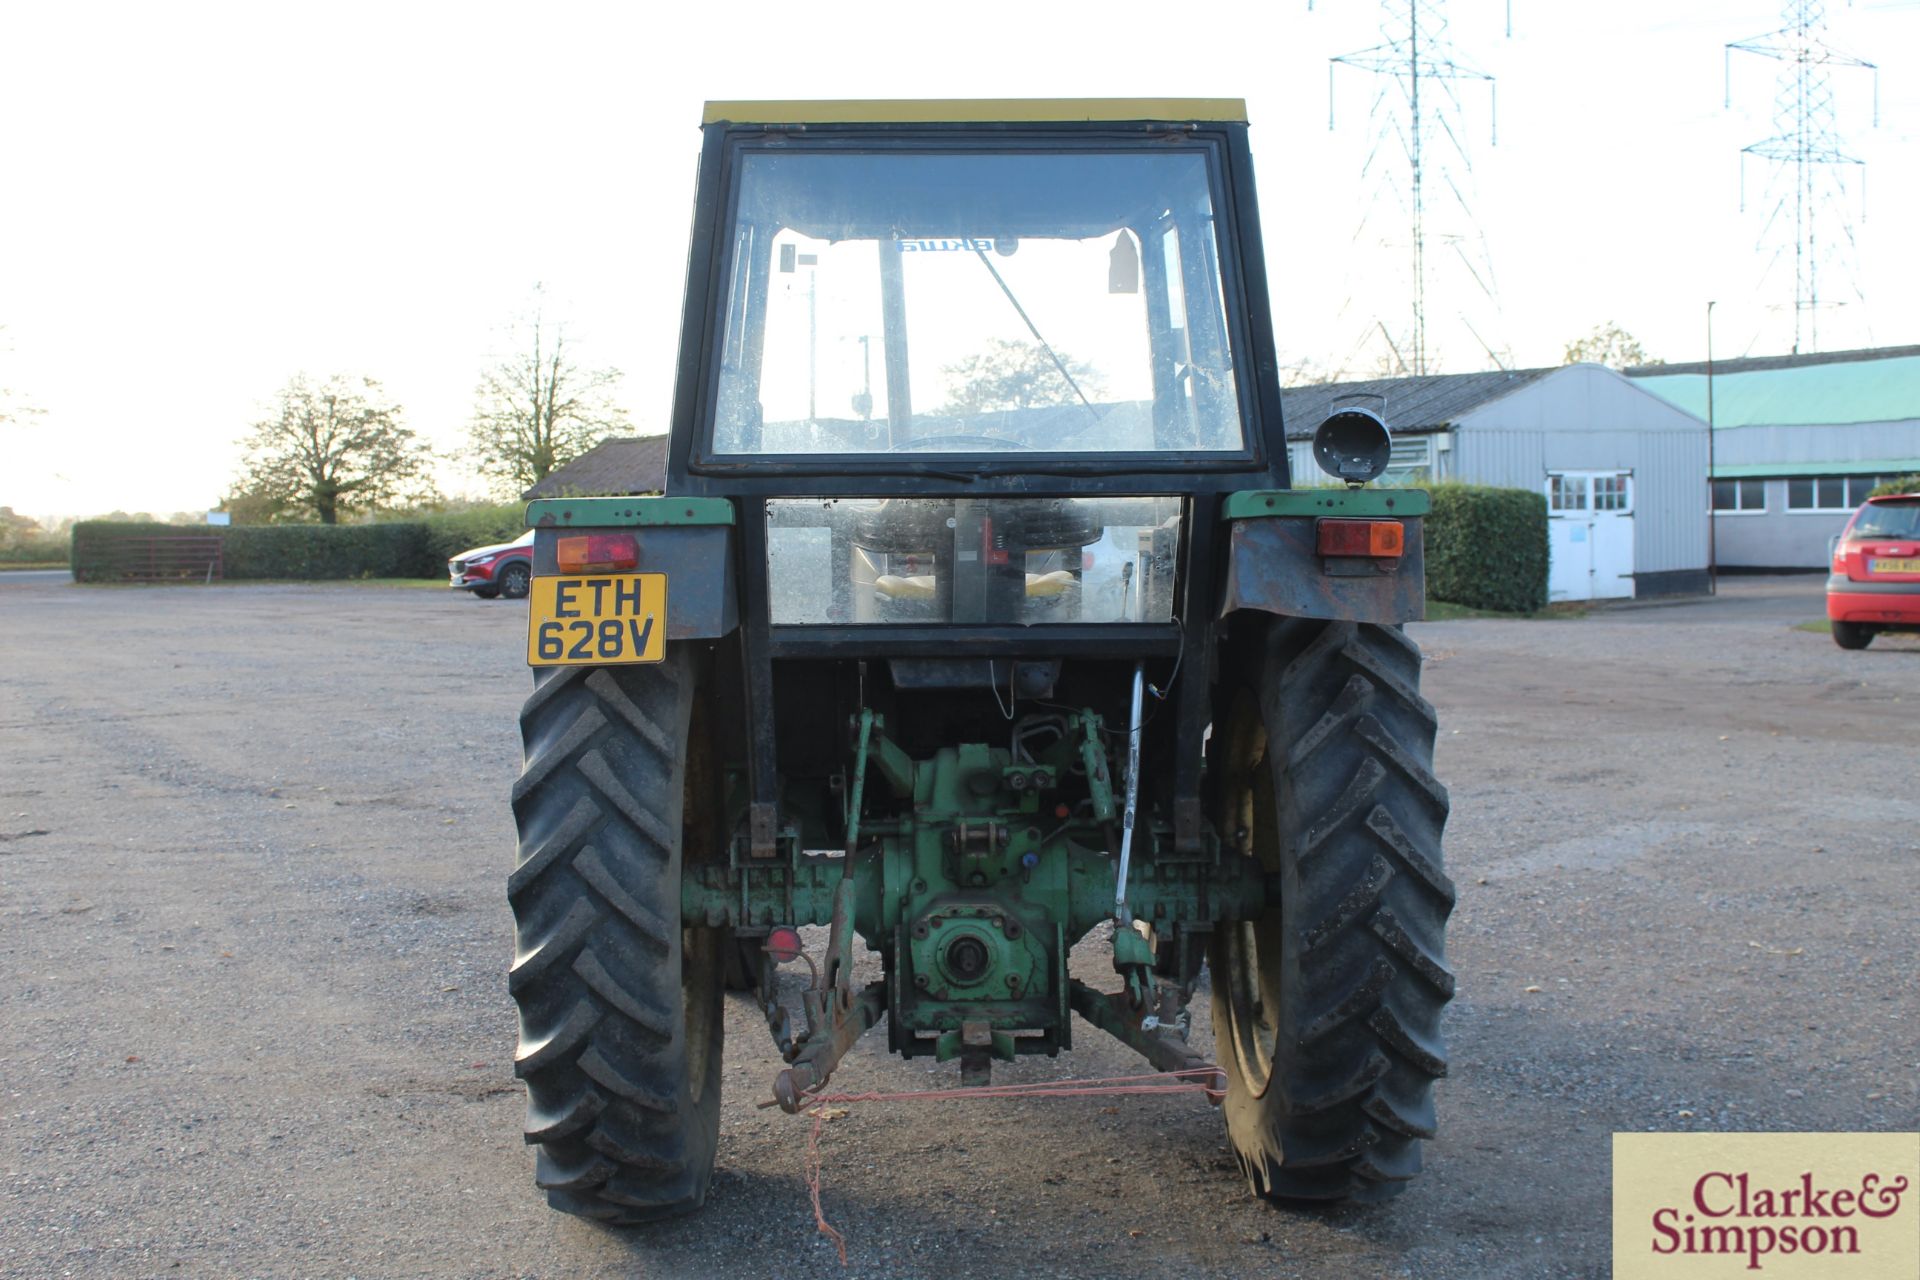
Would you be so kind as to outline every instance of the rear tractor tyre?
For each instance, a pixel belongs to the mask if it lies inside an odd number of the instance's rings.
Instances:
[[[1844,650],[1863,650],[1870,644],[1874,633],[1865,625],[1835,620],[1831,624],[1831,634],[1836,644]]]
[[[1431,770],[1436,718],[1419,692],[1420,652],[1398,627],[1276,618],[1225,664],[1226,700],[1216,721],[1210,765],[1215,818],[1224,841],[1261,860],[1281,894],[1259,919],[1220,926],[1211,950],[1217,1054],[1230,1082],[1224,1108],[1230,1138],[1256,1195],[1280,1201],[1379,1201],[1397,1194],[1421,1168],[1420,1141],[1434,1133],[1433,1084],[1447,1072],[1440,1016],[1456,985],[1444,962],[1444,929],[1456,892],[1441,868],[1441,834],[1450,801]]]
[[[689,732],[695,677],[685,650],[670,645],[666,661],[657,665],[541,670],[521,716],[526,766],[512,793],[520,856],[507,888],[516,923],[516,951],[508,982],[521,1016],[515,1068],[528,1090],[526,1141],[539,1147],[535,1179],[555,1209],[615,1224],[635,1223],[692,1211],[704,1201],[717,1147],[722,1043],[723,930],[683,928],[680,911],[683,811],[689,786]]]

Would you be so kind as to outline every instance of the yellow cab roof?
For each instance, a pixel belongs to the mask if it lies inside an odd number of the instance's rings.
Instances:
[[[1245,100],[1234,98],[1202,99],[979,99],[939,100],[714,101],[706,104],[702,123],[782,124],[1057,123],[1144,121],[1246,123]]]

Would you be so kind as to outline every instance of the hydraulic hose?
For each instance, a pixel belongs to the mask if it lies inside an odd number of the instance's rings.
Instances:
[[[1119,863],[1117,872],[1114,917],[1119,926],[1125,927],[1132,923],[1126,904],[1131,845],[1136,819],[1143,710],[1144,676],[1144,661],[1136,662],[1132,680],[1128,740],[1128,755]]]

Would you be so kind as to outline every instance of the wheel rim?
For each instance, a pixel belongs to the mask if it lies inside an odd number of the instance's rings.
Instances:
[[[1239,1073],[1253,1097],[1264,1095],[1271,1077],[1282,1025],[1282,905],[1270,904],[1258,920],[1236,922],[1223,932],[1225,972],[1221,974],[1228,1015],[1228,1036],[1239,1065]],[[1243,691],[1230,711],[1223,745],[1222,833],[1231,848],[1243,855],[1257,857],[1268,875],[1280,871],[1278,827],[1266,734],[1252,693]]]

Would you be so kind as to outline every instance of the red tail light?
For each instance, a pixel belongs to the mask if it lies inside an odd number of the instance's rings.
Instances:
[[[1317,551],[1322,556],[1396,558],[1404,554],[1405,532],[1402,522],[1395,520],[1378,521],[1343,519],[1321,519],[1317,525]]]
[[[796,959],[802,954],[803,946],[801,937],[797,930],[788,926],[779,926],[770,931],[763,946],[764,951],[777,963],[787,963]]]
[[[981,529],[981,548],[982,562],[991,566],[1004,566],[1010,562],[1010,552],[1004,548],[997,548],[995,544],[992,518],[988,516],[982,518]]]
[[[559,571],[565,574],[630,570],[636,568],[638,563],[637,539],[631,534],[594,534],[562,537],[556,545],[556,558]]]

